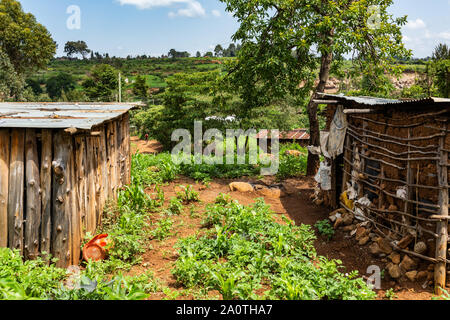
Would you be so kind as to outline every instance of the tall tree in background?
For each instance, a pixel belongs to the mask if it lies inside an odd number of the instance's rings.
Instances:
[[[440,43],[434,50],[433,54],[432,56],[433,60],[446,60],[450,59],[450,46],[449,46],[446,44]]]
[[[68,57],[72,57],[73,55],[78,54],[82,55],[83,59],[85,59],[88,54],[92,52],[89,50],[87,45],[86,42],[82,41],[69,41],[65,44],[64,51]]]
[[[238,59],[230,68],[230,76],[245,102],[245,108],[251,109],[274,98],[290,95],[297,97],[299,105],[308,100],[307,107],[311,137],[310,145],[320,146],[320,134],[317,114],[318,106],[314,101],[318,93],[324,91],[333,64],[338,65],[343,61],[343,56],[351,54],[356,65],[366,74],[381,74],[400,71],[394,64],[394,58],[410,56],[410,51],[406,50],[402,42],[401,26],[407,22],[406,17],[395,18],[387,11],[394,0],[255,0],[250,2],[246,0],[221,0],[240,23],[240,27],[234,35],[232,40],[241,42],[242,47],[238,54]],[[317,170],[320,157],[310,154],[308,158],[308,175],[313,175]]]
[[[223,56],[223,52],[224,50],[223,48],[220,44],[216,46],[214,50],[215,54],[216,57],[220,57]]]
[[[12,0],[0,0],[0,64],[2,64],[2,69],[0,73],[6,72],[10,75],[4,77],[9,78],[14,77],[13,81],[3,82],[2,87],[6,87],[7,92],[3,91],[3,95],[8,96],[18,97],[23,87],[24,77],[36,70],[45,68],[50,60],[56,52],[56,45],[47,29],[42,25],[38,23],[32,14],[23,12],[22,6],[18,1]]]

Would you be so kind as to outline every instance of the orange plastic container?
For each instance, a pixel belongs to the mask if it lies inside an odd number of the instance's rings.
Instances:
[[[107,252],[108,246],[111,242],[108,238],[107,240],[108,234],[101,234],[96,236],[86,244],[83,248],[83,259],[86,261],[92,260],[93,261],[97,261],[104,260],[107,256]]]

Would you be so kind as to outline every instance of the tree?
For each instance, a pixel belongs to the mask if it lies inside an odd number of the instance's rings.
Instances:
[[[212,57],[215,55],[213,53],[209,51],[210,52],[206,52],[204,56],[205,57]]]
[[[67,57],[71,57],[75,54],[79,54],[83,56],[83,59],[85,59],[86,55],[92,52],[89,50],[87,45],[86,42],[82,41],[68,41],[65,45],[64,52],[67,53]]]
[[[197,51],[196,56],[198,58],[202,57],[201,56],[201,55],[200,51]]]
[[[116,95],[118,92],[118,72],[115,68],[110,65],[106,64],[101,64],[93,67],[88,78],[82,84],[85,90],[88,97],[93,100],[100,101],[116,101]],[[123,83],[123,77],[122,80]]]
[[[0,49],[7,54],[11,63],[18,74],[30,73],[38,69],[46,67],[49,61],[56,52],[56,45],[47,29],[42,25],[38,23],[32,14],[23,12],[21,4],[17,1],[13,0],[0,0]]]
[[[26,88],[31,88],[31,91],[32,89],[34,95],[38,96],[43,93],[40,82],[36,79],[32,78],[28,78],[25,82],[26,84]]]
[[[74,79],[71,75],[67,73],[62,72],[57,75],[49,78],[46,83],[47,92],[50,98],[54,100],[62,97],[63,92],[68,92],[74,89],[76,85],[76,81]]]
[[[216,57],[220,57],[223,56],[223,52],[224,50],[223,48],[220,44],[216,46],[214,50],[215,55]]]
[[[446,44],[440,43],[434,50],[433,54],[432,56],[433,60],[450,60],[450,47]]]
[[[311,140],[309,145],[320,146],[320,134],[317,114],[318,106],[314,101],[325,88],[333,64],[341,64],[345,55],[353,54],[355,64],[363,74],[382,74],[386,72],[400,72],[399,67],[394,64],[395,58],[410,56],[411,52],[406,50],[402,42],[401,26],[407,23],[406,17],[394,18],[387,11],[393,0],[259,0],[249,2],[245,0],[221,0],[240,22],[240,26],[232,40],[241,42],[241,48],[238,54],[238,59],[230,65],[229,77],[239,91],[244,102],[244,108],[248,110],[289,94],[296,98],[300,106],[307,103],[306,109],[308,114]],[[312,176],[317,170],[320,157],[309,154],[307,174]]]
[[[18,99],[24,87],[24,81],[22,76],[17,73],[9,58],[7,54],[3,52],[0,47],[0,101],[3,101],[11,97]]]
[[[149,86],[146,81],[146,79],[144,76],[138,75],[133,86],[133,94],[140,98],[144,98],[144,99],[148,97]]]

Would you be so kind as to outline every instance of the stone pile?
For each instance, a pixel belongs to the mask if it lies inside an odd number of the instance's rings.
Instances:
[[[370,254],[379,259],[385,264],[384,269],[392,280],[400,282],[405,281],[418,282],[425,287],[433,283],[434,275],[434,264],[424,265],[424,261],[410,254],[407,254],[397,249],[409,250],[422,255],[430,249],[424,241],[415,242],[415,238],[411,235],[407,235],[400,239],[396,240],[391,243],[387,238],[378,234],[374,229],[372,223],[368,221],[362,222],[356,219],[353,214],[345,209],[339,209],[330,213],[329,219],[333,224],[335,229],[340,229],[348,234],[347,238],[352,238],[361,246],[367,246]],[[396,238],[391,233],[388,238]]]

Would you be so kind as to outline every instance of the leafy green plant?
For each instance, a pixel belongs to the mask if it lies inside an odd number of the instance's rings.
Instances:
[[[156,224],[156,228],[155,229],[151,231],[151,235],[154,236],[152,237],[161,241],[171,236],[172,234],[173,221],[169,218],[159,220]]]
[[[325,236],[330,240],[332,239],[335,233],[335,231],[333,227],[328,219],[324,219],[326,220],[318,221],[315,225],[315,226],[318,230],[319,233]]]
[[[292,223],[282,224],[274,222],[270,208],[259,198],[255,205],[246,207],[232,201],[226,205],[216,204],[207,207],[210,218],[209,230],[201,237],[197,235],[178,240],[179,257],[172,272],[179,283],[188,288],[203,288],[207,290],[218,290],[225,299],[259,299],[263,298],[278,299],[373,299],[375,295],[361,278],[357,278],[357,272],[346,274],[341,272],[341,262],[317,256],[313,244],[315,237],[311,227],[306,225],[297,226]],[[270,289],[261,294],[262,286]]]
[[[177,198],[185,202],[186,203],[196,202],[199,201],[199,193],[194,190],[192,185],[188,185],[190,186],[179,186],[181,187],[183,191],[181,191],[177,192]]]
[[[170,203],[168,208],[165,212],[169,215],[180,215],[182,212],[184,207],[180,199],[178,198],[172,198],[170,201]]]

